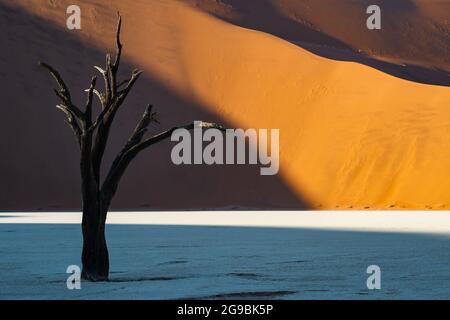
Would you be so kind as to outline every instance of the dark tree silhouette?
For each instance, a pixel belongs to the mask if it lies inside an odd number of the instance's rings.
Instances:
[[[150,124],[157,121],[151,105],[147,106],[141,120],[136,127],[125,145],[115,158],[103,182],[100,181],[101,166],[111,127],[117,112],[143,71],[134,70],[129,80],[119,81],[117,77],[122,51],[122,44],[120,40],[121,25],[122,21],[119,13],[116,35],[116,55],[113,62],[110,54],[106,54],[106,64],[105,69],[95,66],[103,78],[105,86],[103,93],[96,89],[96,77],[93,77],[90,86],[87,90],[87,100],[83,111],[73,103],[69,90],[59,73],[51,66],[42,62],[38,62],[41,66],[48,70],[60,88],[53,90],[62,102],[56,107],[66,115],[67,122],[74,134],[80,149],[80,158],[82,201],[82,229],[83,239],[82,262],[82,279],[93,281],[107,281],[109,274],[109,258],[105,235],[105,224],[108,210],[121,178],[132,160],[143,150],[170,137],[176,129],[183,128],[190,130],[194,128],[194,123],[172,128],[150,137],[143,138]],[[93,121],[93,99],[94,95],[98,97],[101,105],[101,110]],[[222,128],[215,124],[202,122],[202,128]]]

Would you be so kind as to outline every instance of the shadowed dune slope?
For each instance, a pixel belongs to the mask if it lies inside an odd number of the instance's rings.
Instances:
[[[197,8],[210,13],[227,21],[241,26],[266,32],[280,37],[318,54],[335,59],[357,61],[403,78],[421,82],[450,86],[450,0],[444,0],[264,0],[250,0],[246,1],[234,0],[186,0]],[[366,10],[369,5],[379,5],[381,9],[382,29],[373,31],[366,28],[367,15]]]
[[[27,37],[40,57],[60,66],[69,61],[62,74],[71,75],[78,88],[88,81],[87,68],[102,55],[91,50],[89,44],[103,48],[109,46],[115,18],[114,12],[119,9],[125,18],[124,39],[127,61],[145,70],[149,78],[137,89],[133,99],[137,106],[142,106],[149,100],[154,101],[164,119],[185,120],[197,115],[238,127],[251,128],[280,128],[281,180],[257,176],[258,169],[212,168],[200,169],[178,168],[168,165],[169,146],[161,146],[162,156],[152,157],[142,156],[124,181],[118,201],[124,205],[146,201],[157,207],[193,207],[205,202],[206,208],[230,204],[259,207],[300,207],[303,198],[315,208],[448,208],[450,204],[450,91],[447,87],[419,84],[394,77],[361,64],[325,59],[272,35],[236,27],[179,1],[136,1],[132,4],[113,0],[107,7],[100,1],[81,1],[84,14],[83,31],[74,36],[63,29],[66,1],[38,2],[30,5],[25,0],[9,2],[3,10],[22,4],[21,8],[57,26],[58,42],[40,24],[16,25],[24,31],[34,26],[39,34]],[[61,118],[48,116],[54,103],[48,90],[51,80],[13,83],[15,90],[31,92],[31,96],[20,96],[22,107],[33,108],[35,117],[26,120],[36,125],[44,116],[46,129],[38,133],[27,129],[19,135],[28,144],[25,133],[43,135],[38,144],[48,152],[34,154],[45,160],[60,163],[74,154],[68,144],[69,133],[59,136],[63,129],[62,125],[48,130],[47,125],[61,122]],[[56,164],[47,164],[48,177],[40,176],[46,188],[58,178],[61,186],[70,182],[51,173]],[[121,133],[130,131],[138,116],[122,113]],[[70,160],[70,166],[61,163],[63,169],[76,170],[76,163]],[[12,36],[5,40],[11,45],[19,41]],[[51,133],[56,150],[46,140]],[[15,95],[9,94],[9,104],[14,106]],[[26,62],[36,55],[26,52]],[[12,65],[11,61],[1,60],[2,66]],[[77,40],[63,40],[66,33]],[[25,69],[21,74],[18,80],[28,76]],[[19,171],[21,167],[17,161],[12,167]],[[43,78],[44,74],[34,71],[36,76]],[[155,188],[148,180],[156,182],[159,187]],[[115,137],[113,147],[121,140]],[[69,47],[82,43],[81,48]],[[203,183],[212,179],[215,183]]]

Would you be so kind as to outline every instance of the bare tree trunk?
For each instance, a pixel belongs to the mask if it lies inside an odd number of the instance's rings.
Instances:
[[[82,262],[83,267],[82,274],[82,279],[93,281],[107,281],[109,274],[109,257],[105,234],[105,225],[107,212],[108,208],[102,206],[98,197],[83,207],[82,229],[83,239]]]
[[[92,90],[90,90],[88,98],[87,108],[85,114],[85,121],[82,126],[84,133],[81,138],[81,152],[80,167],[82,183],[81,187],[82,191],[83,208],[82,227],[83,240],[82,263],[83,266],[82,275],[83,280],[98,281],[107,281],[109,274],[109,258],[105,235],[105,225],[109,202],[106,206],[102,201],[101,192],[94,174],[91,158],[92,152],[92,131],[85,129],[92,126],[91,116],[92,96]]]

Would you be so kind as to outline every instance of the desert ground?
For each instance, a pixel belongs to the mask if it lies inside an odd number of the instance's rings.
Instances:
[[[258,168],[250,166],[175,166],[170,161],[170,142],[159,145],[139,157],[124,178],[113,207],[126,210],[215,209],[448,209],[450,205],[450,80],[449,1],[417,0],[376,0],[382,9],[382,30],[370,31],[365,26],[367,1],[318,1],[264,0],[260,1],[210,0],[137,0],[132,3],[121,1],[79,0],[82,11],[82,30],[71,31],[66,28],[66,9],[70,2],[65,0],[39,1],[5,0],[0,3],[0,45],[4,48],[0,61],[2,114],[0,128],[5,153],[1,157],[0,207],[4,210],[79,210],[78,154],[71,133],[56,110],[51,79],[37,65],[38,60],[49,62],[60,70],[79,100],[94,71],[93,65],[103,64],[105,52],[113,50],[117,10],[123,15],[124,72],[136,68],[143,70],[145,75],[120,113],[108,149],[106,167],[134,127],[145,105],[150,102],[160,114],[160,129],[194,120],[217,122],[233,128],[280,128],[280,174],[273,177],[260,177]]]
[[[390,212],[305,212],[153,212],[114,212],[109,214],[107,230],[111,263],[111,281],[107,283],[81,283],[81,290],[68,290],[66,286],[66,270],[69,265],[79,265],[81,248],[80,213],[0,213],[0,270],[4,276],[0,277],[0,299],[236,299],[448,299],[450,295],[450,217],[447,212]],[[378,265],[381,270],[381,290],[368,290],[366,284],[368,276],[366,270],[369,265]]]

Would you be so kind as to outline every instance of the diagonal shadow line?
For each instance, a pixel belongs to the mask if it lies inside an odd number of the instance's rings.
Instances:
[[[209,10],[199,9],[207,12],[213,16],[227,22],[241,27],[260,31],[268,33],[290,42],[314,54],[330,59],[341,61],[357,62],[402,79],[424,84],[444,86],[450,86],[450,71],[439,68],[430,68],[410,63],[401,65],[390,62],[377,59],[358,51],[348,44],[336,38],[321,31],[314,30],[314,29],[289,18],[280,13],[273,3],[265,0],[258,1],[258,8],[266,14],[262,17],[253,17],[250,11],[246,7],[247,3],[240,4],[230,0],[223,0],[222,3],[232,6],[237,4],[242,6],[240,11],[244,15],[239,18],[235,18]],[[404,3],[410,5],[405,10],[413,10],[413,4],[408,1]],[[299,35],[302,35],[302,41],[298,41]],[[196,0],[191,0],[191,3],[196,3]]]
[[[0,58],[0,86],[5,89],[0,94],[3,103],[0,120],[0,134],[5,141],[4,148],[9,151],[0,158],[0,173],[2,180],[0,187],[0,210],[24,210],[78,210],[80,206],[79,194],[78,153],[72,134],[54,107],[57,101],[52,91],[54,84],[47,74],[36,65],[38,60],[47,61],[59,69],[71,88],[75,101],[85,101],[83,91],[93,73],[92,66],[104,61],[104,52],[95,46],[57,27],[50,22],[18,8],[0,4],[0,46],[5,49]],[[124,177],[112,206],[113,210],[157,210],[222,209],[304,209],[311,208],[307,200],[289,187],[280,176],[259,176],[259,167],[245,165],[235,166],[174,166],[170,159],[171,143],[165,142],[141,154],[133,163]],[[154,104],[164,128],[198,119],[221,123],[232,128],[230,122],[206,111],[206,106],[187,100],[174,92],[147,72],[137,84],[126,105],[118,114],[105,157],[104,169],[106,168],[134,128],[148,101]],[[125,70],[131,70],[136,66],[124,59],[121,67]]]

